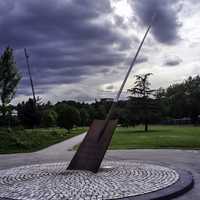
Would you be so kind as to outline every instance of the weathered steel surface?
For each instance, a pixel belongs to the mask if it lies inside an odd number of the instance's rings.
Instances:
[[[75,155],[70,163],[68,167],[68,169],[79,170],[89,170],[96,173],[98,170],[100,166],[110,142],[116,126],[117,124],[117,120],[110,120],[107,125],[100,140],[98,140],[100,134],[105,123],[105,120],[94,120],[83,141],[80,145]]]

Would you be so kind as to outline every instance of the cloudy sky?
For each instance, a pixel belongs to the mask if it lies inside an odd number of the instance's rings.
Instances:
[[[70,99],[82,101],[92,101],[96,98],[109,97],[114,97],[122,81],[153,14],[157,12],[157,17],[155,22],[139,56],[137,64],[133,70],[127,83],[121,98],[125,98],[128,95],[126,91],[134,84],[134,75],[151,72],[155,75],[151,76],[152,88],[166,87],[173,83],[177,83],[185,79],[189,76],[193,76],[200,73],[200,67],[199,63],[200,59],[200,29],[199,25],[200,13],[200,5],[199,0],[102,0],[95,1],[91,0],[0,0],[0,49],[2,54],[3,49],[7,46],[13,47],[17,65],[22,76],[22,79],[13,103],[28,99],[31,95],[31,89],[28,77],[23,49],[26,47],[29,53],[36,94],[41,97],[45,101],[49,100],[53,102]]]

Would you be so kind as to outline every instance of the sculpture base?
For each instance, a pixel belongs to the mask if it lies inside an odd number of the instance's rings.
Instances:
[[[18,199],[23,200],[27,199],[31,200],[35,199],[56,200],[71,199],[75,200],[86,199],[84,200],[91,199],[97,200],[104,199],[135,199],[139,200],[160,199],[169,199],[181,194],[192,187],[193,181],[191,174],[185,171],[170,169],[162,166],[139,163],[128,161],[119,161],[115,162],[103,162],[98,173],[93,173],[89,171],[73,170],[66,170],[68,163],[55,163],[36,165],[24,166],[7,170],[0,170],[0,199]]]

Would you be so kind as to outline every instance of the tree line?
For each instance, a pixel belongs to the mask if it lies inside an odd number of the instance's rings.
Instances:
[[[141,123],[147,125],[145,126],[146,132],[148,123],[155,124],[159,124],[163,123],[167,124],[173,123],[175,119],[189,118],[191,123],[196,125],[199,124],[200,107],[199,103],[200,99],[200,79],[199,75],[194,77],[190,77],[182,83],[172,85],[165,89],[161,88],[157,90],[152,90],[146,87],[146,95],[139,94],[142,90],[138,93],[134,88],[130,89],[130,97],[126,100],[119,101],[114,113],[113,117],[118,118],[120,126],[133,126]],[[12,124],[21,125],[26,128],[43,127],[52,127],[56,126],[63,127],[69,130],[74,126],[89,126],[93,119],[105,119],[106,116],[112,103],[111,99],[102,99],[89,104],[90,103],[71,101],[65,101],[59,102],[53,105],[50,102],[44,103],[37,102],[37,108],[35,111],[33,104],[33,100],[31,98],[26,102],[22,102],[13,108],[17,109],[18,114]],[[180,123],[184,123],[183,119]]]
[[[75,126],[89,126],[93,119],[105,119],[106,116],[112,103],[112,99],[103,99],[90,103],[71,101],[64,101],[53,104],[50,102],[44,103],[38,98],[36,102],[31,98],[25,102],[22,102],[15,106],[11,105],[10,103],[14,96],[21,77],[17,69],[14,59],[12,49],[7,47],[0,58],[0,89],[1,105],[0,110],[1,114],[0,119],[0,126],[8,126],[12,127],[17,126],[22,126],[26,128],[45,127],[63,127],[69,130]],[[162,123],[172,123],[176,120],[184,122],[179,119],[187,119],[187,122],[192,123],[196,125],[199,124],[200,108],[200,75],[190,77],[181,83],[173,84],[166,88],[152,89],[149,80],[150,73],[140,75],[136,75],[136,80],[132,88],[128,90],[129,95],[128,99],[119,101],[115,110],[113,117],[118,119],[121,126],[132,126],[143,123],[147,132],[148,128],[148,124],[151,123],[157,124]],[[13,115],[13,110],[17,111],[17,115]]]

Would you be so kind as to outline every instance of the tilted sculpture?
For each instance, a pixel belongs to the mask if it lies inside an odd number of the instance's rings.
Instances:
[[[95,173],[99,171],[98,170],[110,143],[113,134],[117,124],[117,120],[113,120],[112,117],[114,109],[118,101],[126,82],[133,67],[144,42],[148,34],[155,19],[155,15],[154,15],[150,24],[148,27],[136,53],[125,77],[114,101],[112,104],[110,109],[107,115],[105,120],[94,120],[89,129],[84,139],[80,145],[76,153],[72,159],[68,167],[68,169],[73,170],[87,170],[91,171]]]

